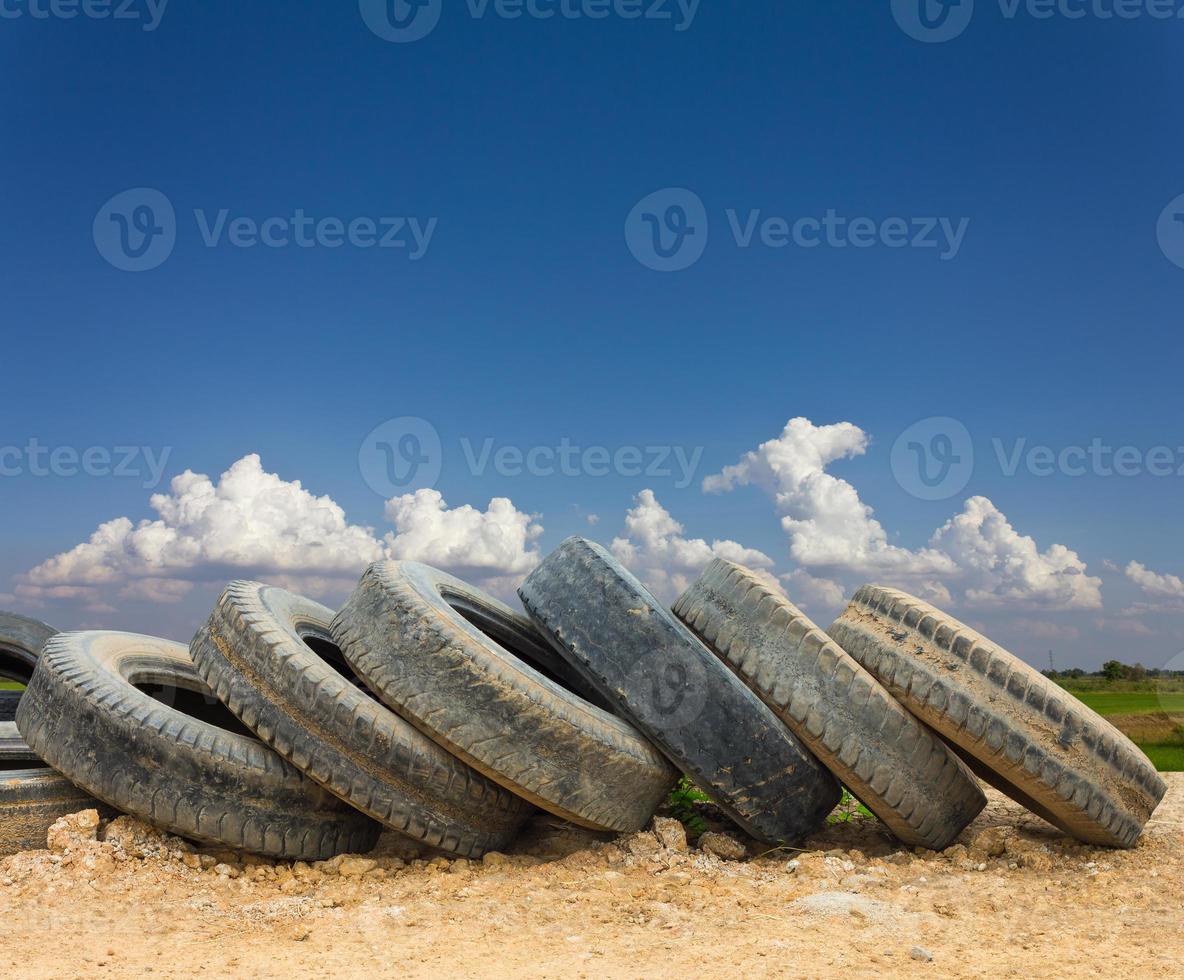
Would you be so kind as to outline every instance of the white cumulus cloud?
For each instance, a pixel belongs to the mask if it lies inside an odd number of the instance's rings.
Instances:
[[[1169,574],[1161,574],[1152,571],[1139,562],[1131,561],[1124,569],[1126,577],[1137,585],[1148,594],[1159,597],[1178,598],[1184,598],[1184,580],[1177,576]]]
[[[508,498],[493,498],[484,512],[469,505],[449,508],[438,490],[422,489],[414,493],[389,500],[386,505],[386,517],[396,528],[396,534],[386,536],[387,549],[392,557],[431,564],[502,595],[509,595],[516,586],[539,562],[541,557],[535,540],[544,532],[535,516],[518,511]]]
[[[1033,539],[1018,533],[988,498],[970,497],[962,511],[935,532],[925,547],[913,550],[890,543],[888,534],[852,484],[827,472],[831,463],[864,455],[870,442],[865,432],[850,422],[818,426],[806,418],[791,418],[780,435],[744,455],[739,462],[704,480],[704,492],[722,493],[743,485],[755,485],[771,495],[789,541],[789,554],[808,575],[820,570],[828,581],[872,578],[883,584],[898,585],[940,605],[957,601],[969,606],[994,606],[1006,603],[1044,609],[1093,609],[1101,606],[1100,579],[1086,575],[1086,565],[1073,550],[1056,543],[1041,552]],[[798,587],[809,587],[809,581],[799,578]]]
[[[645,489],[636,496],[634,507],[627,512],[625,520],[625,536],[616,538],[610,543],[613,555],[661,599],[671,601],[684,591],[715,557],[725,558],[752,569],[780,592],[781,587],[769,572],[775,563],[770,557],[755,549],[747,548],[734,541],[717,539],[710,543],[700,538],[685,538],[683,526],[657,501],[653,490]]]
[[[188,470],[172,480],[169,492],[151,496],[149,503],[158,516],[137,522],[123,516],[101,524],[86,541],[43,562],[17,579],[16,596],[38,603],[76,602],[93,612],[113,612],[116,599],[170,603],[182,600],[197,583],[221,583],[234,577],[251,577],[315,595],[347,592],[367,564],[385,557],[405,557],[431,562],[461,575],[470,574],[476,583],[498,586],[529,571],[539,558],[526,544],[543,532],[540,526],[503,498],[494,499],[485,513],[468,506],[449,509],[434,490],[388,501],[387,514],[396,530],[379,539],[372,528],[349,523],[343,509],[328,496],[316,496],[295,482],[265,471],[258,454],[240,458],[216,481]]]
[[[790,542],[790,555],[798,564],[810,568],[833,568],[872,576],[894,572],[916,575],[950,572],[953,567],[948,557],[931,549],[912,551],[890,544],[885,530],[851,484],[826,472],[827,466],[836,461],[865,454],[869,438],[860,428],[848,422],[819,426],[804,418],[793,418],[780,435],[743,456],[739,463],[703,480],[703,490],[709,493],[722,493],[743,485],[756,485],[772,496]]]
[[[934,533],[930,545],[949,555],[958,570],[958,577],[967,603],[980,606],[1011,604],[1053,609],[1095,609],[1101,607],[1101,579],[1087,574],[1087,566],[1074,551],[1055,543],[1041,553],[1033,538],[1019,534],[989,499],[977,495],[967,500],[961,513],[956,515]]]

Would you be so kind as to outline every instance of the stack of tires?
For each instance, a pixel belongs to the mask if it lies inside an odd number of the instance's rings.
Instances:
[[[383,827],[455,855],[474,857],[505,846],[536,807],[594,831],[631,832],[644,828],[682,774],[689,777],[750,836],[774,844],[800,842],[822,824],[846,787],[905,844],[938,849],[950,845],[985,805],[980,776],[1069,833],[1089,842],[1129,848],[1166,789],[1148,760],[1121,733],[1027,666],[960,623],[902,592],[865,586],[826,634],[758,575],[728,561],[716,560],[669,610],[600,546],[572,537],[543,561],[519,588],[526,616],[444,572],[413,562],[384,561],[370,567],[338,613],[272,585],[231,582],[188,647],[147,636],[110,632],[61,633],[22,617],[0,616],[0,677],[28,683],[23,693],[0,694],[0,852],[41,845],[49,822],[66,812],[94,805],[131,814],[194,841],[307,861],[371,849]]]

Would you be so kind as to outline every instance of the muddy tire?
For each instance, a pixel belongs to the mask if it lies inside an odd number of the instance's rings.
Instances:
[[[525,607],[539,628],[582,674],[751,836],[770,842],[796,842],[817,828],[840,799],[839,784],[763,702],[603,548],[582,538],[569,538],[537,567],[518,590]]]
[[[0,679],[25,683],[33,674],[39,654],[47,641],[59,631],[39,621],[8,612],[0,612]]]
[[[338,853],[370,850],[378,837],[378,825],[328,794],[256,739],[237,732],[238,722],[218,704],[194,670],[186,647],[160,639],[127,633],[83,632],[58,634],[47,643],[17,711],[17,727],[36,755],[105,803],[183,837],[284,858],[323,859]],[[189,715],[139,688],[159,690],[160,697],[187,708]]]
[[[273,749],[319,784],[364,813],[411,838],[461,856],[478,857],[509,842],[532,808],[455,758],[390,711],[342,673],[346,666],[329,633],[333,611],[315,602],[274,587],[239,580],[227,586],[208,621],[190,647],[198,673],[231,711]]]
[[[962,623],[904,592],[876,586],[863,586],[827,633],[920,719],[949,741],[976,773],[1003,792],[1068,833],[1091,844],[1131,848],[1167,787],[1145,755],[1126,737],[1090,709],[1029,666]]]
[[[333,623],[333,635],[354,670],[385,703],[459,758],[519,796],[567,820],[594,829],[630,832],[643,828],[671,788],[677,775],[661,755],[629,724],[590,703],[535,668],[559,659],[525,617],[448,574],[415,562],[380,562],[370,567]]]
[[[939,850],[949,845],[985,806],[986,799],[974,776],[941,739],[928,730],[802,612],[745,567],[717,558],[676,602],[673,611],[756,693],[834,775],[904,843]]]
[[[103,816],[113,816],[115,811],[49,768],[0,771],[0,857],[26,850],[45,849],[48,829],[60,817],[82,810],[94,808]]]
[[[46,641],[59,631],[45,623],[9,612],[0,612],[0,681],[26,683],[33,674],[38,656]],[[12,734],[3,729],[3,723],[13,721],[22,692],[18,690],[0,690],[0,753],[4,748],[3,742]]]

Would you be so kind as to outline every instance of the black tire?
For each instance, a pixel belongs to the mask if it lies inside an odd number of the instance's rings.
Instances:
[[[729,561],[717,558],[676,602],[673,611],[705,641],[835,775],[863,803],[905,844],[939,850],[951,844],[987,803],[975,777],[942,740],[927,729],[801,611],[748,570]]]
[[[35,753],[75,783],[116,808],[183,837],[284,858],[323,859],[338,853],[370,850],[380,827],[321,789],[256,739],[237,733],[238,722],[218,704],[195,672],[186,647],[151,637],[110,631],[58,634],[47,643],[17,712],[17,727]],[[186,714],[141,690],[141,686],[160,690],[160,696],[211,718],[215,724]]]
[[[33,674],[38,656],[46,641],[59,631],[45,623],[13,613],[0,611],[0,681],[26,683]],[[0,690],[0,753],[4,752],[4,743],[12,734],[2,729],[2,723],[13,721],[22,690]]]
[[[39,654],[47,641],[59,631],[42,622],[10,612],[0,612],[0,679],[25,683],[33,674]]]
[[[48,828],[60,817],[86,809],[97,809],[101,815],[110,816],[114,811],[48,767],[34,769],[0,770],[0,857],[26,850],[45,849]]]
[[[1068,833],[1091,844],[1131,848],[1167,787],[1145,755],[1125,736],[1075,698],[1023,662],[968,627],[921,600],[894,589],[864,585],[827,632],[908,709],[950,742],[981,777]]]
[[[661,755],[629,724],[586,701],[531,667],[560,660],[527,619],[493,598],[436,569],[415,562],[380,562],[370,567],[333,623],[333,635],[356,672],[386,704],[489,778],[552,813],[586,827],[623,832],[640,831],[667,796],[677,776]]]
[[[409,837],[462,856],[476,857],[507,844],[533,809],[449,754],[342,674],[347,667],[329,632],[334,613],[320,604],[274,587],[239,580],[227,586],[209,619],[192,642],[191,651],[199,675],[243,723],[305,774],[356,808]]]
[[[564,656],[750,835],[769,842],[796,842],[817,828],[839,800],[841,790],[833,777],[761,701],[603,548],[582,538],[569,538],[534,570],[518,591],[530,616]]]

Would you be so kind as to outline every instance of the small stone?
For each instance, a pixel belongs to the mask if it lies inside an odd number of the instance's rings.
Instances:
[[[181,860],[186,866],[200,871],[202,864],[201,866],[200,856],[193,853],[187,853],[182,856]]]
[[[800,860],[795,858],[788,861],[785,866],[785,870],[789,873],[795,873],[801,865]]]
[[[230,878],[237,878],[241,873],[240,869],[234,865],[224,863],[219,863],[214,866],[214,872],[221,877]]]
[[[739,841],[727,834],[712,832],[706,832],[699,839],[699,849],[725,860],[740,860],[746,857],[748,851]]]
[[[71,847],[87,841],[96,841],[99,824],[99,816],[96,809],[88,809],[60,817],[47,830],[47,846],[50,851],[57,853],[63,853]]]
[[[686,852],[688,848],[685,826],[678,820],[671,818],[655,816],[653,820],[652,830],[654,835],[664,848],[678,852]]]
[[[915,945],[911,947],[910,955],[913,960],[924,962],[933,962],[933,954],[923,947]]]
[[[656,857],[662,851],[662,846],[654,834],[647,832],[640,832],[625,837],[620,843],[628,853],[638,858]]]
[[[366,874],[376,868],[378,863],[375,859],[352,855],[348,855],[338,865],[338,873],[344,877],[358,877]]]
[[[1014,832],[1011,828],[991,827],[978,834],[971,843],[971,848],[982,852],[987,856],[993,858],[1002,856],[1007,850],[1008,838],[1012,836]]]
[[[1046,871],[1052,869],[1052,861],[1049,855],[1036,850],[1023,852],[1019,855],[1017,860],[1019,865],[1024,868],[1037,871]]]
[[[328,876],[337,875],[344,856],[345,855],[337,855],[327,860],[314,862],[312,868],[324,875]]]
[[[104,831],[103,840],[130,858],[141,859],[153,857],[168,857],[173,850],[181,851],[181,841],[136,818],[124,815],[116,818],[109,823]]]
[[[199,862],[202,869],[208,870],[214,868],[218,863],[216,859],[212,854],[199,854]]]
[[[485,854],[482,859],[483,865],[488,868],[499,868],[507,866],[510,862],[508,856],[503,853],[495,851],[490,851]]]

